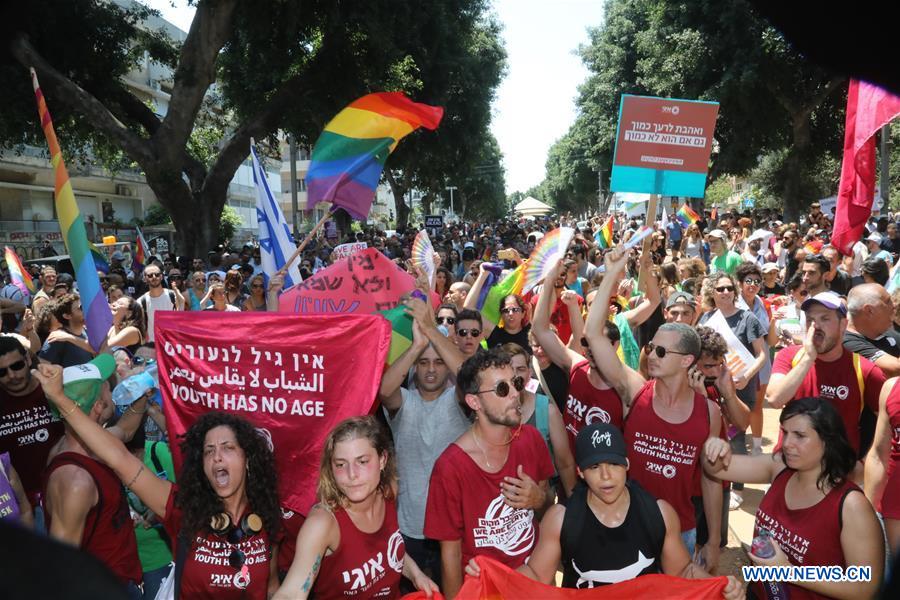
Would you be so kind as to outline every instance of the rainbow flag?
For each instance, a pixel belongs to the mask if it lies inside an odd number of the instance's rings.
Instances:
[[[682,224],[686,228],[700,220],[700,216],[689,206],[685,203],[675,214],[676,217]]]
[[[41,123],[51,155],[51,162],[55,172],[55,204],[64,241],[74,269],[79,290],[90,344],[97,351],[102,345],[112,324],[112,315],[105,295],[102,291],[83,220],[78,208],[49,112],[33,67],[30,71]]]
[[[5,249],[5,258],[11,281],[17,288],[27,295],[33,295],[38,291],[33,280],[28,272],[24,267],[19,257],[8,245]]]
[[[611,216],[595,234],[595,240],[600,248],[607,249],[613,247],[613,219]]]
[[[102,253],[92,242],[88,242],[88,244],[93,262],[96,270],[105,274],[109,274],[109,265]]]
[[[141,273],[146,265],[149,254],[150,256],[149,248],[139,227],[136,227],[136,234],[135,249],[132,261],[132,270],[136,273]]]
[[[404,305],[399,305],[396,307],[388,310],[378,311],[378,313],[385,317],[391,324],[391,338],[387,361],[388,364],[393,364],[405,351],[411,347],[413,336],[412,330],[413,326],[413,319],[406,313],[406,309]]]
[[[332,203],[331,212],[342,207],[353,219],[362,220],[368,215],[385,162],[402,138],[421,127],[434,130],[443,117],[443,108],[413,102],[401,92],[370,93],[358,99],[345,108],[329,122],[315,144],[307,177],[308,189],[308,206],[312,207],[323,201]]]
[[[523,263],[501,280],[489,290],[487,295],[481,308],[482,317],[490,321],[496,325],[500,325],[500,303],[503,298],[511,294],[521,295],[525,281],[525,267],[526,263]]]
[[[567,227],[561,227],[546,234],[535,247],[525,265],[523,291],[527,293],[544,279],[556,262],[564,258],[567,250],[575,234],[575,230]]]

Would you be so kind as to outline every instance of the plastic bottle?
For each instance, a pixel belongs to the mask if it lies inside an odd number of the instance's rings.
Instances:
[[[751,553],[755,556],[765,559],[772,558],[776,552],[773,540],[773,534],[768,530],[764,529],[760,529],[760,533],[752,540],[751,549]],[[772,581],[767,581],[760,584],[764,593],[764,597],[768,600],[789,600],[790,594],[788,587],[784,582]]]

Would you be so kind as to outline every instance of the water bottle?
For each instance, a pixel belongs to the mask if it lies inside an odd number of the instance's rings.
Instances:
[[[757,557],[765,559],[772,558],[776,553],[771,532],[765,529],[760,529],[760,533],[752,540],[751,549],[751,553]],[[761,586],[766,599],[769,600],[788,600],[790,596],[789,590],[787,586],[784,582],[770,582],[761,582]]]

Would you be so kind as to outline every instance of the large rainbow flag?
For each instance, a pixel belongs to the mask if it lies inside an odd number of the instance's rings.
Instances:
[[[5,259],[12,284],[14,285],[26,295],[34,295],[37,289],[30,275],[23,265],[18,255],[8,246],[5,249]]]
[[[368,214],[385,162],[400,140],[420,127],[435,130],[443,117],[443,108],[413,102],[401,92],[372,93],[358,99],[345,108],[328,123],[314,146],[307,178],[308,188],[308,208],[314,207],[316,203],[323,201],[332,203],[331,212],[342,207],[353,219],[364,220]]]
[[[64,241],[74,269],[82,304],[90,344],[97,351],[102,345],[112,324],[112,316],[107,299],[101,288],[90,244],[86,232],[83,219],[78,208],[49,112],[33,67],[30,71],[41,123],[51,155],[51,163],[55,172],[55,205]]]
[[[595,234],[595,240],[600,248],[604,249],[613,248],[613,219],[611,215],[608,220],[604,224]]]
[[[689,206],[685,203],[675,214],[676,217],[682,224],[686,228],[700,220],[700,216]]]
[[[526,263],[523,263],[501,280],[495,285],[491,287],[486,296],[481,311],[482,317],[490,321],[496,325],[500,325],[500,303],[502,299],[511,294],[521,295],[525,281],[525,267]]]

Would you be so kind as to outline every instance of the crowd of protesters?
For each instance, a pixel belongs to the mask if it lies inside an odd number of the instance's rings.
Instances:
[[[479,575],[478,556],[490,557],[536,581],[564,587],[592,588],[655,573],[702,579],[718,574],[731,512],[744,504],[744,483],[770,484],[756,511],[755,536],[772,540],[772,555],[748,554],[752,564],[870,566],[871,580],[785,583],[792,598],[864,598],[878,593],[891,556],[900,550],[900,355],[900,293],[891,283],[900,255],[900,236],[893,218],[873,218],[849,256],[828,245],[833,220],[815,203],[799,222],[785,223],[775,209],[702,214],[695,223],[661,222],[644,246],[622,246],[644,224],[643,218],[614,214],[612,248],[595,237],[608,215],[463,222],[430,230],[438,267],[432,288],[442,299],[437,307],[410,295],[398,298],[414,321],[412,344],[382,375],[376,415],[348,419],[329,433],[322,453],[316,505],[304,516],[279,505],[274,453],[248,421],[216,411],[199,418],[181,439],[169,439],[155,380],[154,316],[159,311],[276,311],[283,278],[264,273],[258,246],[215,250],[205,257],[153,256],[139,273],[128,250],[114,252],[100,278],[114,321],[98,354],[87,341],[84,312],[72,276],[45,265],[33,271],[38,290],[31,299],[7,279],[0,293],[0,525],[12,523],[85,550],[115,575],[107,597],[156,598],[161,585],[171,585],[177,598],[389,598],[414,589],[455,597],[466,575]],[[577,229],[570,249],[533,291],[500,299],[496,324],[478,306],[492,268],[508,273],[529,256],[545,234],[562,225]],[[366,227],[346,240],[316,240],[298,260],[303,278],[331,265],[338,241],[367,242],[422,282],[422,269],[410,261],[416,227],[397,234]],[[766,597],[764,587],[729,575],[725,598]],[[763,408],[781,409],[778,441],[763,439]],[[63,369],[90,364],[93,386],[65,384]],[[361,580],[347,574],[376,555],[386,559]],[[181,444],[183,463],[176,474],[169,444]],[[747,358],[741,369],[727,359],[738,344]]]

